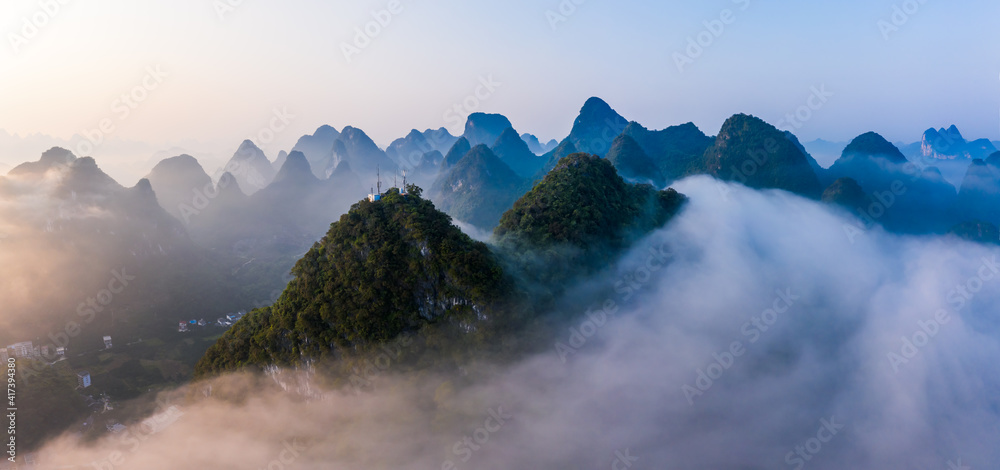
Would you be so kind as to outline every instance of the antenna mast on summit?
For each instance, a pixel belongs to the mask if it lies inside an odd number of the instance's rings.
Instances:
[[[377,185],[378,193],[376,194],[381,194],[381,190],[380,173],[380,168],[381,167],[377,166]]]

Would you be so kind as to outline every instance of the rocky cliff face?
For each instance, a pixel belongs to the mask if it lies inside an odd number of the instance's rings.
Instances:
[[[984,159],[997,150],[993,143],[986,139],[981,139],[973,141],[967,141],[958,130],[956,126],[952,125],[947,129],[928,129],[923,135],[921,143],[921,156],[927,159],[953,160],[958,159]]]

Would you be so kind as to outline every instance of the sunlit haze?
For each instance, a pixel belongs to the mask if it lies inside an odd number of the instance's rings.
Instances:
[[[559,2],[516,0],[501,2],[400,2],[401,11],[349,62],[343,51],[387,1],[244,1],[232,8],[225,1],[73,0],[61,5],[58,13],[24,44],[13,45],[9,34],[21,34],[24,20],[41,10],[36,2],[14,1],[0,4],[0,27],[6,41],[0,52],[0,129],[21,135],[39,133],[63,139],[97,127],[102,117],[116,120],[109,138],[149,143],[159,151],[177,147],[220,160],[231,155],[240,141],[267,126],[275,107],[296,116],[287,129],[263,147],[270,158],[322,124],[361,127],[382,147],[414,128],[456,127],[443,115],[475,91],[481,77],[492,77],[500,86],[476,111],[505,113],[520,132],[530,132],[547,141],[565,135],[579,106],[590,96],[601,96],[626,117],[656,129],[690,121],[712,135],[729,115],[746,111],[774,123],[806,102],[813,86],[825,85],[835,96],[795,133],[803,140],[843,141],[873,129],[892,141],[916,142],[925,128],[956,124],[967,136],[1000,140],[1000,36],[992,21],[1000,12],[997,2],[927,2],[886,40],[879,21],[892,22],[892,1],[793,2],[724,1],[702,2],[584,1],[564,21],[548,18],[546,11],[558,12]],[[734,19],[694,63],[679,71],[675,58],[725,8],[732,8]],[[124,120],[111,109],[115,100],[141,83],[148,67],[160,67],[167,76]],[[144,163],[151,155],[134,155]],[[101,148],[92,151],[100,162]]]
[[[0,404],[0,470],[142,470],[209,469],[328,470],[606,470],[984,470],[1000,468],[1000,56],[1000,3],[994,1],[892,0],[796,1],[423,0],[9,0],[0,2]]]

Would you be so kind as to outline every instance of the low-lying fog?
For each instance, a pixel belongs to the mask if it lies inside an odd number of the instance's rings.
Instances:
[[[313,399],[263,386],[273,379],[229,376],[164,395],[158,415],[95,443],[82,443],[68,435],[50,443],[38,454],[44,468],[227,469],[567,469],[571,468],[652,469],[946,469],[955,464],[987,469],[1000,459],[1000,359],[998,310],[1000,285],[999,249],[944,238],[914,238],[849,227],[853,219],[834,208],[777,191],[758,192],[697,176],[674,185],[691,199],[681,216],[634,247],[613,276],[591,281],[614,287],[616,294],[605,302],[608,312],[596,310],[565,327],[545,353],[499,369],[474,386],[456,387],[444,376],[394,374],[391,367],[377,377],[373,393],[310,389]],[[285,372],[274,375],[292,389],[310,386],[301,373]]]

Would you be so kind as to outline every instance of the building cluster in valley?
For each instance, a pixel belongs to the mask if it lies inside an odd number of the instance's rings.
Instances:
[[[223,317],[218,318],[215,322],[208,322],[204,319],[194,319],[186,321],[180,321],[178,325],[178,332],[183,333],[188,332],[195,327],[205,327],[210,325],[223,327],[226,328],[231,327],[233,323],[237,321],[245,315],[246,311],[239,311],[239,312],[228,314]]]
[[[65,347],[58,347],[46,345],[42,346],[34,346],[33,341],[26,341],[9,345],[0,349],[0,361],[6,363],[9,358],[26,359],[36,359],[57,360],[65,357],[66,351]]]
[[[47,345],[35,346],[32,341],[26,341],[12,344],[0,349],[0,361],[6,363],[9,358],[26,359],[50,361],[57,361],[66,357],[66,348],[52,345]],[[112,348],[112,336],[103,336],[104,350]]]
[[[41,361],[49,365],[53,364],[64,359],[66,355],[66,348],[47,345],[39,346],[35,346],[32,341],[26,341],[9,345],[0,349],[0,362],[6,363],[11,358]],[[78,389],[88,389],[92,384],[90,372],[84,371],[77,371],[76,376]],[[103,336],[104,350],[112,349],[112,340],[111,336]]]

